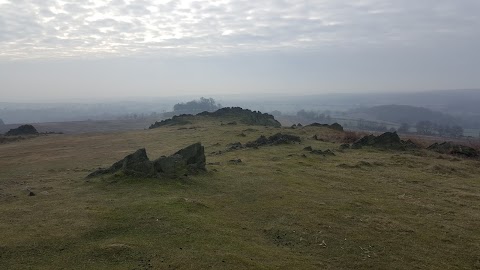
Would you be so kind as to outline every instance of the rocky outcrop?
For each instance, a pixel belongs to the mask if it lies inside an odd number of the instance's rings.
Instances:
[[[350,149],[351,145],[350,147],[350,144],[343,144],[338,147],[342,150]]]
[[[13,136],[30,135],[37,135],[39,134],[37,130],[31,125],[21,125],[21,126],[17,128],[11,129],[4,135],[9,136]]]
[[[271,115],[266,113],[262,113],[257,111],[252,111],[247,109],[243,109],[239,107],[226,107],[213,112],[207,112],[207,111],[197,114],[196,116],[200,116],[218,118],[223,118],[229,121],[227,124],[221,124],[224,125],[237,125],[237,121],[243,124],[251,125],[279,127],[282,125]],[[188,114],[174,116],[170,119],[163,120],[159,122],[156,122],[149,127],[149,129],[160,128],[158,127],[169,126],[191,124],[191,121],[196,117]]]
[[[126,175],[137,177],[159,177],[157,178],[167,177],[174,178],[179,176],[197,173],[201,171],[205,171],[206,157],[205,159],[204,148],[199,142],[182,149],[170,156],[163,156],[153,161],[150,161],[146,153],[146,149],[140,149],[135,152],[116,162],[108,168],[104,169],[99,169],[86,176],[90,178],[102,175],[111,174],[121,172]]]
[[[249,147],[256,147],[268,145],[273,145],[286,144],[298,142],[302,142],[301,141],[300,137],[293,135],[278,133],[274,135],[269,137],[268,138],[262,135],[257,140],[248,143],[244,146]]]
[[[238,119],[241,123],[249,125],[268,126],[276,127],[280,127],[282,125],[276,120],[275,120],[274,116],[266,113],[262,113],[258,111],[252,111],[248,109],[244,109],[239,107],[226,107],[218,110],[214,112],[204,112],[197,114],[198,116],[219,117],[227,117],[234,118]]]
[[[159,122],[156,122],[149,127],[149,129],[160,128],[158,127],[169,126],[182,125],[191,124],[191,122],[187,119],[192,117],[192,115],[183,114],[183,115],[174,116],[170,119],[163,120]]]
[[[410,140],[402,141],[396,132],[387,132],[377,136],[371,134],[363,137],[352,144],[352,149],[358,149],[367,146],[378,148],[386,149],[401,150],[414,149],[418,147]]]
[[[318,155],[329,156],[335,156],[335,153],[329,149],[325,150],[325,151],[314,149],[310,146],[308,146],[303,149],[304,151],[308,151],[312,154]]]
[[[441,143],[435,143],[431,145],[426,149],[431,150],[439,153],[452,155],[465,157],[470,158],[476,158],[480,157],[480,155],[479,151],[475,150],[474,148],[462,145],[456,144],[452,142],[445,142]]]
[[[334,123],[330,125],[328,124],[313,123],[309,125],[306,126],[309,127],[324,127],[339,131],[344,131],[343,127],[339,124],[338,123]]]
[[[327,156],[335,156],[334,152],[328,149],[324,151],[320,150],[313,150],[309,152],[312,154]]]

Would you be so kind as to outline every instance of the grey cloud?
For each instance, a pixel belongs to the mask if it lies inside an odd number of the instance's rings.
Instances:
[[[480,1],[474,0],[453,1],[449,0],[395,1],[367,0],[356,1],[320,0],[275,0],[253,1],[242,0],[218,1],[172,1],[162,4],[154,0],[125,1],[121,0],[106,1],[94,0],[89,1],[20,0],[2,5],[0,12],[0,40],[5,41],[0,44],[1,57],[5,59],[55,57],[75,57],[96,56],[104,51],[111,55],[128,55],[163,54],[196,55],[249,51],[319,49],[337,46],[341,47],[362,48],[397,46],[432,46],[454,40],[473,43],[480,40],[480,20],[477,12],[480,8]]]

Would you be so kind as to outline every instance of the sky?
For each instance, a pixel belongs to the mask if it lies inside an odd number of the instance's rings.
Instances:
[[[350,92],[393,92],[444,89],[480,88],[480,0],[360,0],[356,1],[334,0],[216,0],[208,1],[178,0],[96,0],[82,1],[60,0],[0,0],[0,101],[26,100],[39,101],[75,98],[105,98],[192,95],[276,93],[286,95]]]

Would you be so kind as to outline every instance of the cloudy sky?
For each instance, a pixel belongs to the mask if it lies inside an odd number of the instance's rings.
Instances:
[[[187,0],[95,0],[83,1],[61,0],[0,0],[0,100],[90,97],[167,96],[183,94],[213,94],[272,93],[291,94],[337,92],[406,91],[461,88],[480,88],[480,0],[360,0],[356,1],[334,0],[270,0],[266,1],[226,0],[199,1]]]

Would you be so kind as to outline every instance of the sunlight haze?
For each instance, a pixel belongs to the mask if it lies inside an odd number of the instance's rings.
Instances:
[[[180,94],[250,94],[254,93],[311,94],[339,92],[416,91],[420,90],[476,88],[480,86],[479,71],[480,20],[477,14],[480,9],[480,2],[475,0],[453,1],[377,1],[373,0],[351,1],[318,0],[308,1],[190,1],[124,0],[67,1],[1,0],[0,5],[0,93],[3,100],[29,100],[56,98],[155,96],[166,96]]]

